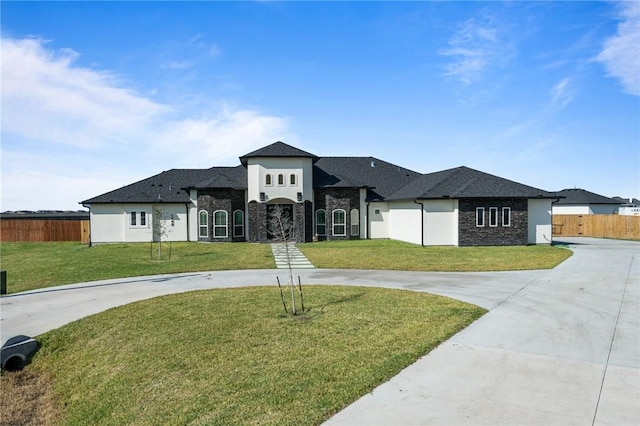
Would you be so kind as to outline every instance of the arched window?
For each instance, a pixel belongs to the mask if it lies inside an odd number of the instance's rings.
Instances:
[[[228,216],[227,211],[219,210],[214,212],[214,238],[228,238]]]
[[[271,174],[266,174],[265,177],[265,185],[267,186],[271,186],[272,184],[272,178]]]
[[[290,177],[290,185],[292,186],[296,186],[296,176],[295,174],[291,174]]]
[[[351,229],[351,236],[359,236],[360,232],[359,223],[359,210],[357,209],[352,209],[350,213]]]
[[[316,211],[316,235],[321,236],[325,236],[326,234],[326,214],[325,210],[321,209],[317,210]]]
[[[341,209],[337,209],[333,211],[333,227],[332,231],[333,235],[338,236],[346,236],[346,214],[345,210]]]
[[[278,177],[278,184],[279,186],[283,186],[284,184],[284,176],[283,174],[279,174]]]
[[[233,214],[233,236],[236,237],[243,237],[244,235],[244,212],[241,210],[235,210]]]
[[[203,210],[202,209],[199,213],[199,218],[198,222],[199,226],[199,237],[207,237],[208,235],[208,215],[207,211]]]

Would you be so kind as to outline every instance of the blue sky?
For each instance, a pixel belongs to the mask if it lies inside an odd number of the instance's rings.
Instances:
[[[1,24],[2,48],[1,130],[2,146],[2,210],[80,209],[78,202],[169,169],[238,165],[238,157],[278,139],[320,156],[372,156],[424,173],[463,165],[550,191],[578,187],[607,196],[640,197],[640,2],[83,2],[2,2]]]

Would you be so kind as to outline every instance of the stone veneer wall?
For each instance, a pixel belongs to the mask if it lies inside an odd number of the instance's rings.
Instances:
[[[209,221],[208,237],[199,237],[198,241],[217,242],[244,241],[246,237],[233,237],[233,213],[236,209],[245,212],[245,196],[243,190],[222,189],[198,190],[198,212],[205,209],[208,213]],[[223,210],[227,212],[228,225],[227,234],[227,238],[213,238],[213,231],[214,219],[213,215],[216,210]],[[245,225],[245,236],[247,230]]]
[[[459,201],[459,246],[491,246],[528,245],[528,199],[465,199]],[[498,207],[498,227],[489,227],[489,207]],[[485,211],[485,227],[476,227],[476,211],[477,207],[483,207]],[[502,207],[511,207],[511,226],[502,226]]]
[[[267,225],[267,203],[260,203],[256,201],[252,201],[248,203],[248,233],[247,237],[248,241],[253,242],[265,243],[268,242]]]
[[[326,188],[315,190],[315,203],[314,210],[324,209],[326,212],[326,240],[340,240],[357,239],[358,237],[350,235],[351,220],[350,213],[352,209],[359,209],[360,205],[360,195],[358,189],[350,188]],[[337,209],[343,209],[346,213],[346,236],[336,236],[332,235],[333,225],[332,227],[333,216],[332,212]]]
[[[247,240],[251,242],[267,243],[271,241],[268,234],[268,224],[269,218],[267,212],[268,203],[260,203],[256,201],[251,201],[248,206],[248,215],[249,215]],[[295,242],[304,242],[308,234],[306,229],[308,225],[305,219],[306,203],[293,203],[293,208],[295,232],[298,237]]]

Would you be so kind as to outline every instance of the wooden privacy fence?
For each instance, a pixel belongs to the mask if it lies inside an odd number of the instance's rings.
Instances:
[[[607,238],[622,239],[640,239],[640,216],[620,215],[603,215],[599,214],[583,215],[563,215],[553,214],[553,236],[577,236]]]
[[[4,219],[0,221],[0,241],[30,242],[71,241],[79,241],[85,244],[89,244],[89,239],[90,229],[89,220],[32,219]]]

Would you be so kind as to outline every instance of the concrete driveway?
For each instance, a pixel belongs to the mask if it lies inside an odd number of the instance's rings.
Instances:
[[[640,243],[586,238],[566,238],[575,255],[554,270],[486,273],[431,273],[337,270],[297,270],[304,284],[331,284],[375,286],[410,289],[444,295],[477,304],[491,310],[486,315],[387,382],[334,416],[326,425],[521,424],[597,424],[636,425],[640,423]],[[116,306],[161,295],[194,290],[255,285],[274,285],[276,275],[285,276],[285,270],[258,270],[184,274],[113,280],[64,286],[6,296],[0,299],[2,336],[25,334],[34,336],[80,318]]]

